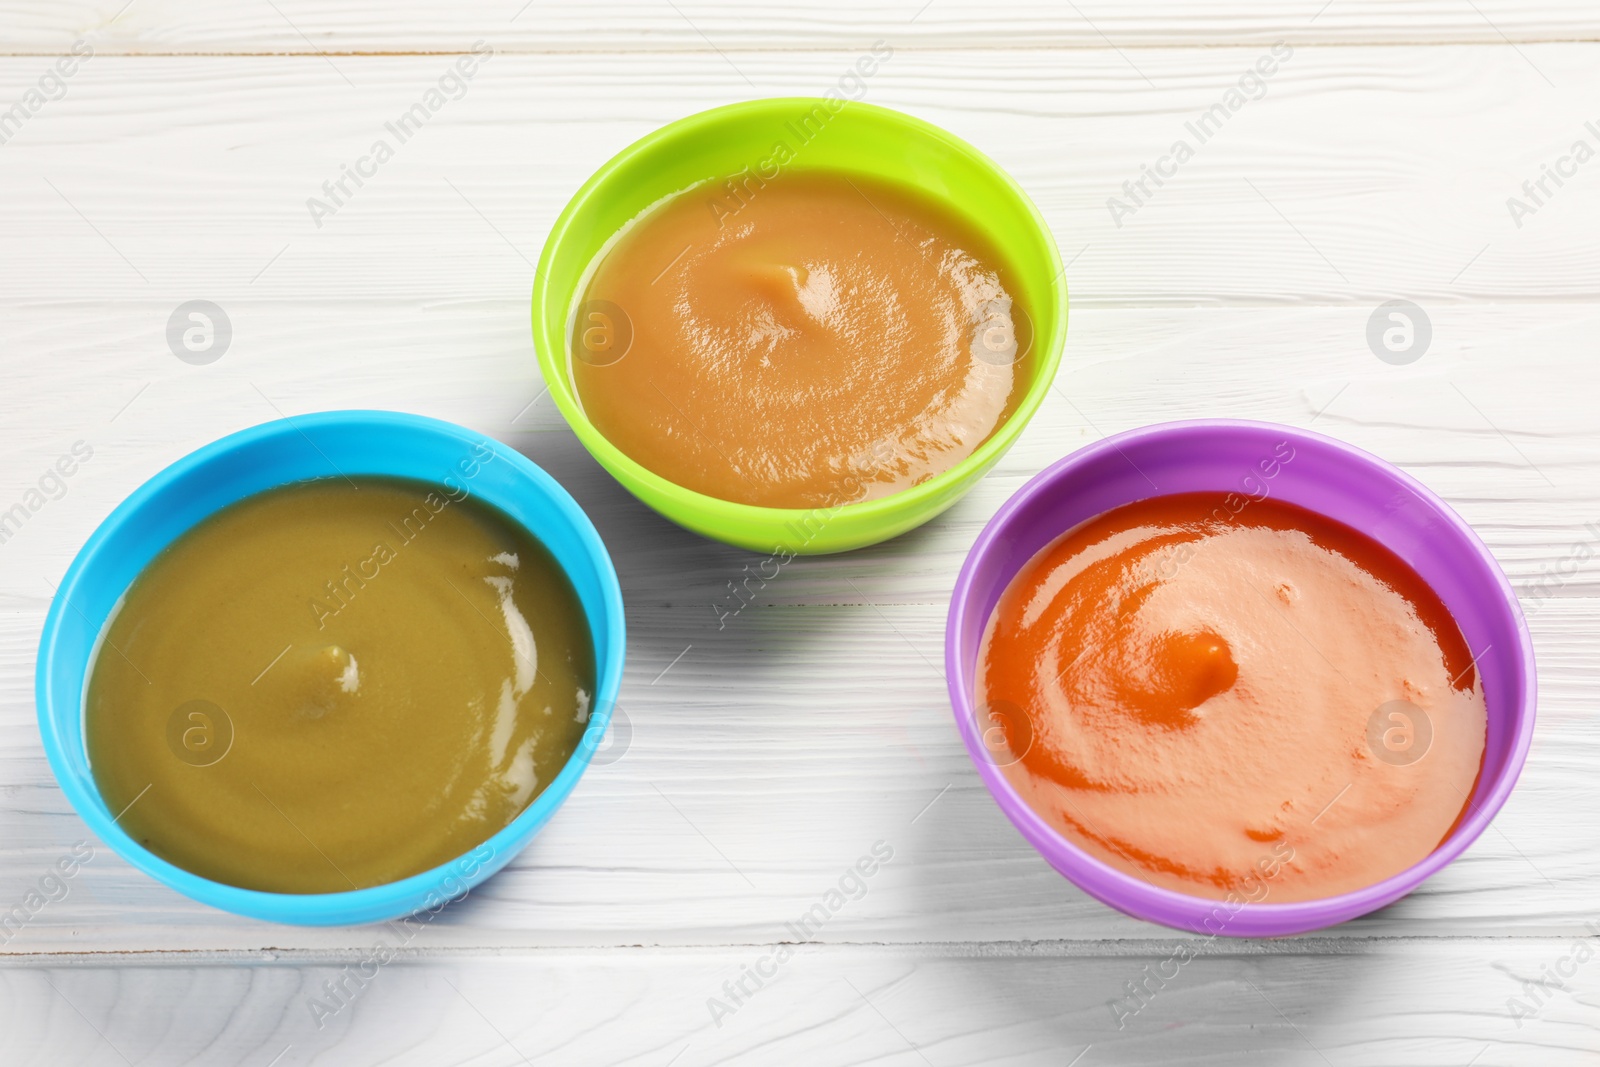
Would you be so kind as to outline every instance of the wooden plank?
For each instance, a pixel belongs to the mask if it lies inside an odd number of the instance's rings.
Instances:
[[[1099,436],[1168,418],[1237,417],[1283,421],[1338,435],[1401,465],[1451,500],[1477,527],[1518,585],[1534,597],[1539,579],[1581,551],[1589,522],[1600,521],[1600,492],[1591,475],[1600,437],[1589,408],[1599,371],[1585,358],[1600,315],[1600,304],[1439,305],[1433,312],[1435,340],[1426,356],[1405,368],[1384,364],[1365,346],[1366,306],[1076,310],[1057,387],[1014,450],[962,505],[921,534],[836,560],[796,561],[795,572],[825,574],[867,560],[896,565],[896,587],[863,586],[868,592],[911,604],[940,602],[978,525],[1037,469]],[[618,542],[617,555],[640,548],[708,593],[747,556],[660,524],[588,460],[547,398],[532,358],[524,300],[333,303],[220,287],[197,290],[217,298],[233,321],[234,345],[221,361],[197,369],[172,357],[162,333],[176,301],[17,303],[0,318],[0,347],[30,356],[11,364],[6,432],[0,439],[7,505],[79,438],[97,449],[60,501],[52,501],[0,550],[0,591],[36,608],[83,539],[113,504],[164,465],[217,436],[286,414],[359,405],[414,410],[465,423],[515,443],[557,473]],[[821,588],[772,586],[783,604],[837,603],[849,588],[835,581]],[[1593,564],[1585,562],[1548,591],[1552,597],[1600,595]],[[41,284],[22,266],[4,280],[6,285]],[[628,578],[644,582],[666,580],[646,565]],[[932,552],[930,569],[914,562]]]
[[[1556,94],[1513,50],[1470,47],[1300,49],[1203,145],[1189,128],[1267,54],[1256,48],[1155,50],[1140,58],[1154,89],[1109,52],[897,53],[867,86],[867,99],[922,115],[967,138],[1009,168],[1036,199],[1064,252],[1075,307],[1361,304],[1405,296],[1430,308],[1469,301],[1593,301],[1600,298],[1600,252],[1570,237],[1600,225],[1600,163],[1588,163],[1515,222],[1507,202],[1580,140],[1599,145],[1600,44],[1525,47],[1563,90]],[[452,69],[449,57],[342,57],[335,68],[314,57],[93,58],[4,145],[7,303],[152,299],[175,303],[201,291],[306,301],[373,299],[429,303],[525,298],[543,236],[570,194],[609,156],[659,124],[700,109],[755,95],[823,92],[855,61],[851,52],[758,56],[755,91],[728,66],[693,55],[614,56],[620,72],[594,56],[496,56],[404,144],[388,126]],[[24,95],[42,74],[39,57],[0,59],[0,100]],[[324,190],[382,140],[395,155],[344,197]],[[1141,168],[1174,168],[1173,145],[1181,138],[1196,154],[1158,189]]]
[[[729,1063],[939,1065],[1233,1065],[1241,1062],[1386,1067],[1400,1062],[1495,1067],[1590,1064],[1600,1052],[1600,967],[1585,944],[1566,940],[1502,939],[1468,943],[1415,941],[1317,944],[1286,953],[1225,952],[1196,941],[1146,947],[1138,952],[1047,943],[1008,947],[1016,954],[965,954],[934,945],[915,952],[805,947],[779,965],[775,946],[752,945],[701,952],[542,953],[511,957],[409,956],[380,966],[370,943],[340,959],[239,963],[86,957],[0,971],[8,1024],[0,1034],[0,1055],[17,1067],[157,1063],[259,1067],[308,1064],[375,1065],[669,1064],[679,1067]],[[1524,991],[1524,980],[1560,981]]]
[[[541,0],[469,0],[447,6],[404,0],[379,8],[353,0],[280,0],[274,4],[216,5],[190,0],[142,0],[125,8],[121,0],[20,0],[9,5],[0,51],[53,51],[88,33],[102,52],[167,53],[401,52],[462,50],[480,38],[511,51],[623,51],[857,48],[881,38],[900,48],[1121,48],[1262,44],[1284,38],[1309,44],[1475,42],[1495,45],[1557,40],[1594,40],[1596,25],[1592,8],[1575,0],[1545,0],[1532,4],[1488,0],[1466,5],[1443,0],[1298,0],[1294,3],[1149,0],[1063,4],[1032,0],[999,6],[966,0],[825,0],[800,7],[683,0],[675,4],[630,0],[564,5]]]

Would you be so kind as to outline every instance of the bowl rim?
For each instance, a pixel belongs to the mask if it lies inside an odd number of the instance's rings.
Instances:
[[[621,588],[611,558],[591,521],[565,489],[533,461],[493,437],[447,421],[402,412],[367,409],[347,409],[283,417],[239,430],[201,446],[161,469],[121,501],[94,530],[70,563],[50,604],[40,638],[35,669],[36,716],[47,760],[61,789],[90,830],[130,865],[191,899],[241,915],[299,925],[336,925],[400,918],[454,898],[483,879],[509,861],[566,798],[589,763],[612,716],[621,679],[626,640]],[[480,844],[433,868],[390,883],[339,892],[295,894],[249,889],[209,879],[163,859],[122,830],[95,786],[86,749],[80,757],[90,772],[88,785],[75,771],[56,731],[63,714],[81,718],[94,657],[109,618],[102,620],[84,664],[77,693],[60,693],[53,681],[61,627],[72,598],[100,553],[114,552],[119,539],[163,493],[244,449],[329,426],[418,434],[485,445],[547,499],[575,531],[586,561],[594,570],[607,617],[602,641],[596,644],[596,691],[586,732],[560,772],[518,816]],[[229,502],[222,507],[290,483],[280,482]],[[507,513],[506,518],[538,538],[538,532]],[[395,475],[425,482],[438,481],[427,476]],[[441,888],[454,880],[458,888],[445,894]],[[474,873],[459,869],[471,861]]]
[[[717,106],[666,123],[636,140],[601,165],[571,198],[553,224],[537,264],[532,297],[533,335],[538,364],[555,404],[585,447],[627,487],[637,486],[703,516],[718,529],[750,523],[798,522],[822,510],[867,524],[890,523],[905,511],[935,506],[942,495],[975,473],[982,473],[1012,446],[1043,402],[1054,381],[1065,342],[1068,323],[1068,293],[1065,271],[1052,229],[1024,189],[1005,169],[970,143],[930,122],[891,108],[846,98],[834,113],[859,109],[876,121],[903,128],[934,141],[988,173],[1030,220],[1042,243],[1052,270],[1049,310],[1058,324],[1048,345],[1033,347],[1042,354],[1031,382],[1007,421],[970,455],[948,469],[912,487],[878,498],[826,508],[777,508],[725,500],[677,484],[642,465],[609,441],[583,412],[563,363],[568,359],[567,318],[577,292],[567,293],[561,322],[552,324],[542,311],[558,293],[550,275],[553,261],[592,202],[603,194],[623,167],[680,139],[727,121],[790,108],[828,107],[827,97],[788,96],[764,98]]]
[[[1118,433],[1076,450],[1045,468],[1008,499],[985,526],[970,549],[953,588],[946,629],[945,666],[952,708],[965,748],[991,795],[1018,830],[1060,874],[1090,895],[1125,914],[1193,934],[1240,937],[1286,936],[1320,929],[1364,915],[1399,899],[1450,863],[1476,841],[1508,799],[1524,768],[1536,719],[1537,682],[1532,641],[1518,599],[1498,562],[1471,526],[1439,496],[1415,478],[1367,450],[1308,429],[1257,420],[1201,419],[1158,423]],[[1265,431],[1329,453],[1346,463],[1413,495],[1453,530],[1471,550],[1494,593],[1493,610],[1517,636],[1517,648],[1485,652],[1506,664],[1516,698],[1506,712],[1516,721],[1503,766],[1441,844],[1417,863],[1379,882],[1338,895],[1284,903],[1245,903],[1234,909],[1227,902],[1154,886],[1097,858],[1056,831],[1016,792],[999,768],[986,759],[977,727],[973,690],[975,665],[964,662],[959,649],[961,629],[976,612],[975,593],[980,567],[1021,512],[1038,499],[1061,491],[1058,485],[1080,469],[1132,443],[1156,439],[1200,450],[1212,434],[1236,430]],[[1204,922],[1225,908],[1231,912],[1221,929],[1212,932]]]

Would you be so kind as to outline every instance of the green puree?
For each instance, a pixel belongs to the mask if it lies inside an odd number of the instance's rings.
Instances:
[[[457,490],[382,478],[336,478],[277,488],[229,506],[195,527],[162,552],[133,583],[101,642],[88,687],[85,720],[90,763],[107,805],[130,835],[178,867],[220,882],[258,890],[295,893],[337,892],[391,882],[445,863],[472,849],[515,818],[560,771],[584,733],[596,676],[588,626],[576,592],[547,549],[501,514]]]

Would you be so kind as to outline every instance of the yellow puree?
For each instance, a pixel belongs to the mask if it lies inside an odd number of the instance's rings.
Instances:
[[[470,481],[448,490],[399,480],[334,478],[275,489],[228,507],[191,530],[157,557],[130,587],[97,652],[85,704],[90,763],[107,804],[130,834],[171,863],[213,880],[257,890],[300,893],[341,891],[391,882],[432,868],[474,848],[516,817],[562,768],[584,732],[594,683],[593,653],[583,610],[567,578],[544,547],[496,511],[470,498]]]

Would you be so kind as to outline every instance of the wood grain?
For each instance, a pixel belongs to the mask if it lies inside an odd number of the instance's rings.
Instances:
[[[90,35],[101,51],[140,54],[191,53],[436,52],[462,50],[481,38],[513,52],[612,52],[859,48],[881,38],[903,47],[1106,49],[1270,43],[1275,40],[1332,44],[1472,42],[1493,45],[1596,39],[1594,8],[1575,0],[1546,0],[1524,4],[1509,0],[1295,0],[1290,4],[1255,0],[1147,0],[1062,3],[1036,0],[998,6],[967,0],[822,0],[804,5],[755,5],[731,2],[622,0],[567,5],[544,0],[466,0],[448,5],[402,0],[379,7],[356,0],[278,0],[270,4],[214,4],[196,0],[141,0],[122,11],[124,0],[8,0],[0,33],[0,51],[27,52],[63,49],[81,35]]]
[[[1567,89],[1555,94],[1512,50],[1470,47],[1301,49],[1204,145],[1188,130],[1264,54],[1254,49],[1152,50],[1142,55],[1159,88],[1147,86],[1111,53],[903,53],[890,58],[868,84],[866,99],[921,115],[965,137],[1010,169],[1039,204],[1061,246],[1075,307],[1375,304],[1400,295],[1420,303],[1600,301],[1600,253],[1570,237],[1600,225],[1600,162],[1589,163],[1517,227],[1506,202],[1571,147],[1600,117],[1600,45],[1538,45],[1523,49]],[[413,137],[401,144],[386,126],[452,69],[449,57],[344,57],[340,73],[314,57],[93,58],[4,146],[9,302],[183,299],[198,291],[310,301],[373,299],[429,303],[525,298],[545,232],[572,191],[608,157],[655,126],[694,111],[748,96],[822,92],[855,60],[850,52],[762,56],[754,91],[714,55],[635,56],[617,73],[590,56],[496,56]],[[396,152],[329,217],[313,218],[308,203],[384,138]],[[1124,189],[1184,138],[1197,153],[1138,207]],[[40,58],[0,59],[0,100],[21,94],[40,75]],[[1136,210],[1113,218],[1112,197]]]
[[[0,972],[7,1017],[0,1049],[7,1065],[48,1067],[155,1062],[256,1067],[310,1064],[371,1065],[653,1064],[692,1067],[729,1063],[955,1065],[1173,1064],[1228,1065],[1247,1062],[1388,1067],[1398,1062],[1499,1067],[1588,1065],[1600,1051],[1600,962],[1579,962],[1571,940],[1315,943],[1286,952],[1222,951],[1198,943],[1171,943],[1131,953],[1113,945],[1034,943],[1019,957],[992,957],[928,946],[915,951],[802,947],[780,966],[772,946],[751,945],[700,952],[551,952],[477,959],[412,954],[379,967],[368,949],[344,959],[305,960],[290,954],[268,962],[72,958]],[[1524,980],[1555,975],[1558,964],[1572,974],[1526,993]],[[743,977],[748,995],[735,1001],[724,988]],[[1142,1007],[1127,988],[1140,981],[1147,990]],[[770,974],[760,987],[748,975],[757,965]]]

